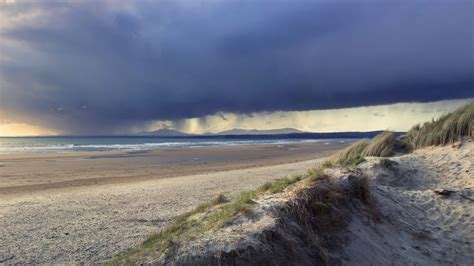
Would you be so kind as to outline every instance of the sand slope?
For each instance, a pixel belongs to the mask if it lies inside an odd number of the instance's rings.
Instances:
[[[389,264],[404,265],[472,265],[474,259],[474,143],[466,139],[461,146],[432,147],[418,150],[411,154],[390,158],[398,164],[391,168],[381,167],[379,158],[368,158],[368,162],[363,164],[361,168],[373,181],[373,192],[382,215],[382,223],[378,224],[368,223],[366,219],[360,215],[355,217],[349,228],[350,234],[350,240],[346,253],[344,264],[353,265],[385,265]],[[435,189],[445,189],[453,191],[451,195],[445,196],[434,193]]]
[[[133,258],[140,262],[163,264],[224,265],[309,265],[313,264],[348,265],[471,265],[474,260],[474,200],[473,196],[474,144],[466,139],[462,145],[425,148],[410,154],[390,158],[391,166],[381,164],[383,158],[370,157],[356,169],[349,170],[336,167],[325,170],[326,177],[309,184],[302,182],[296,183],[280,193],[261,196],[252,202],[252,214],[239,213],[224,226],[207,232],[192,240],[178,240],[170,250],[164,252],[144,253]],[[364,182],[354,184],[354,180],[368,180],[368,190],[373,196],[364,197],[360,189]],[[437,189],[442,189],[450,195],[436,194]]]

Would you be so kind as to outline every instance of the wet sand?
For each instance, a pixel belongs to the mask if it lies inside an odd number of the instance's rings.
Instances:
[[[258,145],[160,150],[137,154],[131,153],[29,154],[0,156],[0,257],[0,262],[11,264],[97,263],[106,261],[117,253],[140,243],[149,235],[162,229],[179,214],[221,193],[232,196],[241,191],[251,189],[267,181],[293,174],[301,174],[320,163],[326,156],[347,145],[335,143],[327,145],[322,142],[285,145]]]
[[[347,143],[332,142],[328,145],[324,142],[309,142],[305,143],[270,145],[248,145],[217,147],[204,147],[164,149],[148,151],[132,152],[39,153],[11,154],[0,155],[0,197],[24,193],[30,193],[51,189],[59,189],[72,187],[110,184],[180,176],[263,166],[277,165],[283,163],[289,163],[324,157],[336,150],[344,147]]]

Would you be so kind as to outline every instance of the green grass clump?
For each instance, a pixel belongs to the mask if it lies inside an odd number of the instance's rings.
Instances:
[[[353,144],[343,150],[339,153],[332,157],[330,160],[333,164],[338,164],[345,167],[355,166],[359,164],[364,161],[364,157],[363,154],[365,150],[369,145],[369,142],[366,140],[359,140]]]
[[[327,179],[330,177],[323,171],[327,168],[331,167],[333,164],[333,163],[326,161],[327,162],[323,162],[320,167],[318,167],[308,170],[306,174],[305,181],[307,181],[307,183],[313,183],[319,180]]]
[[[216,205],[226,203],[230,200],[222,193],[220,194],[212,201],[212,205]]]
[[[324,165],[331,166],[336,164],[340,165],[344,167],[354,167],[361,163],[365,161],[365,156],[387,157],[393,155],[398,149],[403,149],[404,145],[402,141],[398,140],[395,136],[393,132],[388,131],[384,131],[373,138],[370,142],[366,140],[360,140],[351,145],[343,150],[339,153],[332,157],[329,162],[325,162]]]
[[[373,138],[369,145],[367,145],[362,153],[363,156],[368,156],[385,157],[393,155],[396,149],[397,145],[397,140],[393,132],[388,131],[384,131]]]
[[[269,192],[270,194],[274,194],[282,191],[287,187],[290,185],[295,183],[301,180],[304,177],[297,175],[296,175],[292,177],[287,177],[271,182],[270,185],[266,184],[259,189],[265,189],[265,192]]]
[[[474,128],[474,102],[473,102],[451,113],[444,115],[437,119],[433,119],[431,122],[427,122],[422,125],[416,125],[402,138],[409,144],[412,149],[416,149],[431,146],[444,145],[456,142],[461,139],[462,136],[472,136]]]

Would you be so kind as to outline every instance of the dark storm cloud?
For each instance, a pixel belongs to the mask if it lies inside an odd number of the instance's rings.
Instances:
[[[23,120],[73,133],[108,133],[146,124],[153,120],[172,120],[224,112],[248,113],[257,111],[302,110],[348,107],[410,101],[426,101],[470,97],[474,96],[474,73],[472,1],[261,1],[120,1],[100,4],[83,2],[22,4],[3,4],[0,9],[0,45],[1,111]]]

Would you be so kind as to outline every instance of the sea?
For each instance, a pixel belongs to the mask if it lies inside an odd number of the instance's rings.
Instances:
[[[220,136],[215,138],[175,137],[0,137],[0,154],[20,153],[29,152],[39,152],[43,153],[52,152],[86,152],[109,151],[139,151],[169,148],[203,147],[208,146],[223,146],[238,145],[261,144],[287,144],[305,142],[323,142],[328,144],[334,141],[340,142],[344,142],[351,139],[323,139],[274,137],[270,136],[262,136],[230,137]]]

